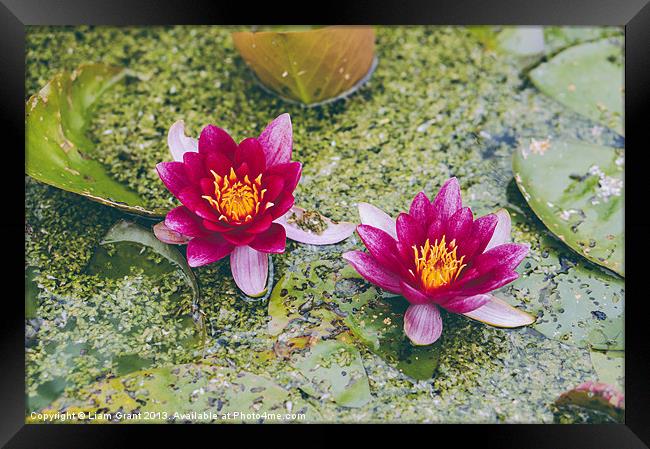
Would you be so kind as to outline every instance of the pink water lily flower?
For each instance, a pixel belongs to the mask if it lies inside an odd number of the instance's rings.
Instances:
[[[532,323],[534,319],[529,315],[510,306],[489,293],[517,279],[518,275],[515,269],[528,252],[528,245],[509,243],[511,223],[508,213],[504,210],[474,220],[472,210],[462,206],[460,187],[456,178],[450,178],[431,202],[422,191],[415,197],[408,213],[400,213],[396,221],[375,206],[363,203],[358,206],[362,224],[356,229],[369,252],[357,251],[348,252],[342,255],[365,279],[385,290],[405,297],[410,304],[404,318],[404,332],[415,345],[429,345],[440,337],[443,327],[439,307],[500,327],[516,327]]]
[[[156,236],[166,243],[187,244],[187,258],[189,266],[196,267],[215,262],[229,255],[233,278],[241,290],[248,295],[257,296],[265,292],[268,273],[268,253],[284,253],[287,237],[309,244],[331,244],[345,239],[354,232],[354,223],[336,223],[323,219],[328,226],[322,233],[316,233],[301,229],[291,217],[304,214],[303,210],[295,206],[293,193],[301,176],[301,164],[292,160],[292,126],[289,114],[282,114],[270,123],[257,138],[247,138],[237,144],[225,130],[213,125],[205,125],[198,140],[185,136],[183,121],[175,122],[169,130],[168,143],[174,162],[160,162],[156,168],[161,179],[168,189],[183,205],[169,211],[164,221],[153,227]]]

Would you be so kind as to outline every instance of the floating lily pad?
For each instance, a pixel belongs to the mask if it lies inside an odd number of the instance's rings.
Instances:
[[[559,53],[549,61],[541,64],[530,72],[530,78],[537,88],[547,95],[571,109],[620,133],[624,133],[623,122],[624,90],[623,49],[619,42],[613,39],[605,39],[599,41],[580,44],[569,48]]]
[[[616,349],[620,350],[624,348],[623,316],[624,308],[624,283],[621,278],[584,261],[550,235],[546,235],[543,227],[532,224],[523,217],[521,213],[511,211],[514,228],[518,232],[522,230],[539,235],[539,245],[532,247],[529,256],[522,261],[517,270],[520,274],[519,278],[499,293],[507,298],[513,298],[509,302],[516,305],[520,301],[518,306],[537,317],[536,322],[532,326],[547,337],[578,346],[600,349]]]
[[[516,182],[529,205],[551,232],[582,256],[624,276],[623,255],[624,243],[623,210],[624,199],[623,194],[623,150],[584,143],[532,139],[531,143],[518,149],[513,156],[513,169]]]
[[[122,68],[96,64],[81,66],[72,72],[60,72],[26,103],[26,173],[38,181],[85,196],[93,200],[134,213],[152,216],[163,216],[165,211],[156,211],[145,208],[143,199],[137,194],[109,176],[105,167],[93,158],[94,146],[86,134],[91,118],[92,109],[98,98],[108,89],[127,75],[127,71]]]
[[[244,32],[234,32],[232,36],[236,48],[263,85],[285,98],[311,105],[335,99],[354,90],[366,80],[373,68],[375,35],[372,27],[357,27],[330,26],[322,28],[276,31]]]
[[[152,231],[142,227],[132,222],[121,220],[110,229],[104,237],[101,243],[103,245],[124,242],[132,242],[150,248],[180,269],[189,286],[191,287],[194,293],[194,303],[198,305],[199,295],[199,288],[195,277],[186,260],[176,247],[162,242],[156,238]],[[127,274],[132,261],[128,253],[123,255],[123,260],[115,264],[111,264],[110,268],[120,273]],[[153,272],[157,267],[150,267]],[[144,263],[140,259],[139,264]]]
[[[371,396],[367,376],[358,350],[352,345],[333,340],[319,342],[307,350],[307,352],[297,357],[292,363],[306,378],[310,380],[312,384],[301,388],[307,393],[322,399],[329,399],[344,407],[361,407],[371,400]]]
[[[336,294],[339,299],[339,308],[347,314],[345,321],[351,332],[363,342],[372,351],[408,376],[418,380],[430,379],[437,368],[440,356],[440,343],[427,346],[413,346],[404,333],[403,328],[403,318],[408,306],[407,301],[401,297],[383,297],[379,290],[369,284],[363,279],[351,277],[343,277],[337,284]]]
[[[316,261],[310,263],[302,264],[294,271],[289,271],[279,280],[272,293],[269,302],[268,311],[270,318],[268,329],[271,335],[276,336],[289,329],[293,336],[310,336],[315,341],[323,337],[329,338],[343,331],[342,322],[342,317],[335,312],[331,296],[336,282],[328,273],[331,268],[331,263],[326,261]]]
[[[589,382],[585,382],[574,389],[563,394],[556,400],[555,405],[561,413],[574,415],[570,422],[577,422],[575,416],[581,417],[583,421],[591,423],[620,422],[624,422],[625,407],[623,395],[612,386],[604,383]],[[562,422],[561,415],[556,414],[556,420]]]
[[[621,392],[625,390],[624,385],[624,379],[625,375],[624,370],[624,361],[625,355],[624,351],[591,351],[591,360],[600,382],[612,385],[617,388]]]
[[[288,413],[304,414],[304,420],[313,420],[318,412],[302,401],[290,401],[289,392],[268,378],[248,372],[203,364],[184,364],[173,366],[139,371],[120,377],[110,379],[93,384],[83,389],[80,399],[63,397],[43,412],[51,415],[65,411],[69,413],[102,414],[99,422],[111,421],[128,423],[195,422],[290,422],[298,418],[286,417]]]

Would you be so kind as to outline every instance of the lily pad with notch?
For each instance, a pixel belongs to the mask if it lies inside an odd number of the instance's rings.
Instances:
[[[165,211],[149,209],[138,194],[109,176],[106,167],[93,158],[94,144],[86,135],[92,117],[93,107],[104,92],[131,73],[123,68],[98,64],[85,64],[70,72],[63,71],[57,74],[36,94],[31,96],[26,105],[26,173],[34,179],[61,189],[82,195],[98,202],[136,214],[151,216],[163,216]]]

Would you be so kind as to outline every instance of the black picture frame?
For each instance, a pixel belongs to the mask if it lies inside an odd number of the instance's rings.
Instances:
[[[643,109],[650,104],[650,5],[647,0],[503,0],[499,1],[459,0],[444,3],[431,1],[331,2],[310,10],[297,5],[269,3],[255,6],[233,2],[137,0],[88,1],[72,0],[3,0],[0,6],[2,55],[0,84],[3,131],[5,145],[1,197],[4,208],[0,222],[0,235],[4,237],[4,285],[13,287],[4,291],[0,345],[2,356],[0,360],[0,443],[12,448],[105,447],[128,447],[134,433],[158,432],[160,426],[54,426],[25,424],[24,365],[24,312],[19,279],[24,276],[18,265],[24,232],[24,198],[16,187],[25,180],[17,167],[24,163],[24,135],[25,25],[134,25],[255,23],[430,24],[449,25],[493,24],[544,25],[616,25],[625,27],[626,209],[626,285],[625,336],[626,344],[625,373],[626,424],[594,425],[479,425],[463,426],[439,425],[434,430],[423,425],[407,429],[392,426],[382,427],[408,437],[407,444],[421,437],[423,443],[442,444],[444,440],[502,448],[642,448],[650,445],[650,388],[650,352],[646,346],[648,303],[643,285],[650,219],[646,213],[640,213],[648,189],[644,175],[643,154],[648,152]],[[264,426],[267,431],[278,432],[278,439],[288,434],[285,426]],[[312,437],[318,434],[309,426],[293,426],[289,432],[306,429]],[[172,426],[174,433],[187,430],[185,426]],[[199,444],[193,427],[191,444]],[[202,426],[200,431],[212,432],[212,427]],[[242,426],[227,426],[242,433]],[[248,438],[249,426],[241,438]]]

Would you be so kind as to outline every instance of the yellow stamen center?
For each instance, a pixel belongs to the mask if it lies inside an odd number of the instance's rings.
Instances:
[[[419,278],[424,288],[428,290],[447,285],[457,279],[462,269],[467,265],[463,263],[465,256],[457,258],[457,248],[455,239],[447,245],[445,241],[444,234],[439,243],[437,238],[432,246],[428,238],[424,245],[419,247],[413,246],[415,266],[416,273],[411,272],[414,276]]]
[[[202,198],[206,199],[210,204],[219,214],[219,220],[227,222],[245,223],[250,221],[260,210],[266,190],[261,188],[261,174],[251,181],[247,174],[243,179],[239,179],[231,166],[229,174],[223,177],[211,170],[214,180],[214,196],[210,195],[203,195]],[[265,206],[265,209],[274,205],[268,201]]]

